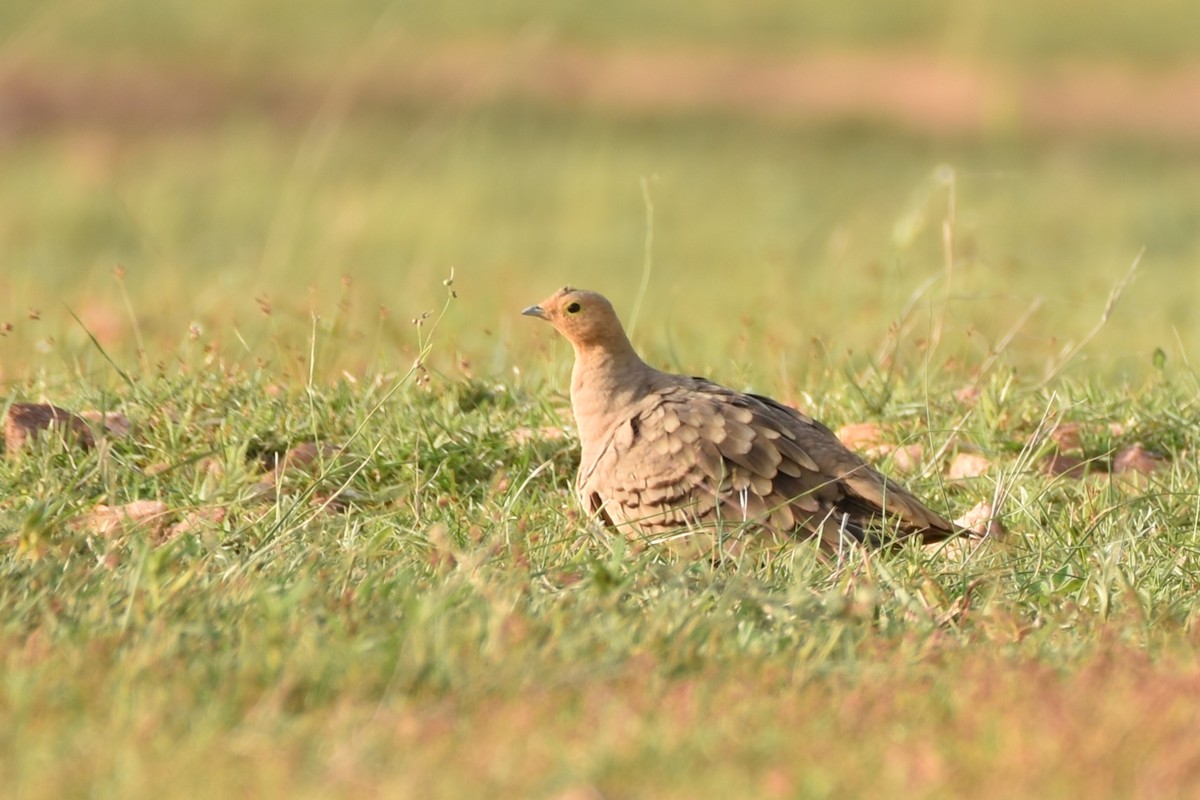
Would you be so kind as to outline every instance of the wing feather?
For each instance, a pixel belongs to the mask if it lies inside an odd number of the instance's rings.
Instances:
[[[749,523],[778,536],[818,536],[826,546],[842,537],[870,538],[869,532],[889,524],[907,532],[932,534],[931,538],[952,535],[953,526],[841,444],[829,429],[803,414],[767,398],[737,392],[700,379],[681,379],[645,396],[631,410],[629,418],[619,425],[581,491],[593,508],[601,506],[615,523],[633,523],[642,533],[660,534],[686,527]]]

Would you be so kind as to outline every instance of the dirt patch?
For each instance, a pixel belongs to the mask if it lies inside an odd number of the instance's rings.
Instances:
[[[542,43],[476,43],[408,47],[359,72],[356,80],[299,77],[292,73],[221,76],[197,70],[163,70],[158,64],[88,68],[36,65],[0,76],[0,137],[77,127],[132,128],[188,127],[218,122],[239,111],[263,114],[285,123],[304,121],[331,102],[346,113],[387,111],[417,105],[471,107],[517,100],[618,114],[649,115],[712,111],[804,124],[862,121],[887,124],[927,135],[966,136],[1019,132],[1083,135],[1094,134],[1189,142],[1200,136],[1200,62],[1150,71],[1109,63],[1072,63],[1035,71],[939,58],[923,52],[816,52],[783,57],[722,50],[601,50]]]

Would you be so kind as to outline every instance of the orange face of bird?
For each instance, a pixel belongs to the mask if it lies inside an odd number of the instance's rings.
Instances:
[[[574,345],[581,346],[604,343],[615,335],[623,337],[619,322],[611,305],[604,297],[594,292],[565,287],[540,303],[522,310],[524,315],[537,317],[549,322]]]

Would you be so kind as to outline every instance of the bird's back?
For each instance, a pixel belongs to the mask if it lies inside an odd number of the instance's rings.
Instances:
[[[819,534],[825,546],[835,547],[845,538],[872,542],[911,535],[934,541],[954,535],[954,526],[844,446],[826,426],[771,399],[727,389],[706,380],[659,373],[658,386],[614,419],[597,441],[585,442],[577,487],[585,506],[617,526],[652,536],[668,536],[696,529],[763,532],[776,541]]]

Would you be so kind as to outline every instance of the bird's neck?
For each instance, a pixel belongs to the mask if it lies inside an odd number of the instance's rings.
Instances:
[[[651,390],[655,371],[641,360],[627,340],[595,346],[576,345],[571,390],[572,408],[581,439],[585,443],[597,441],[603,437],[610,427],[621,420],[621,415]]]

